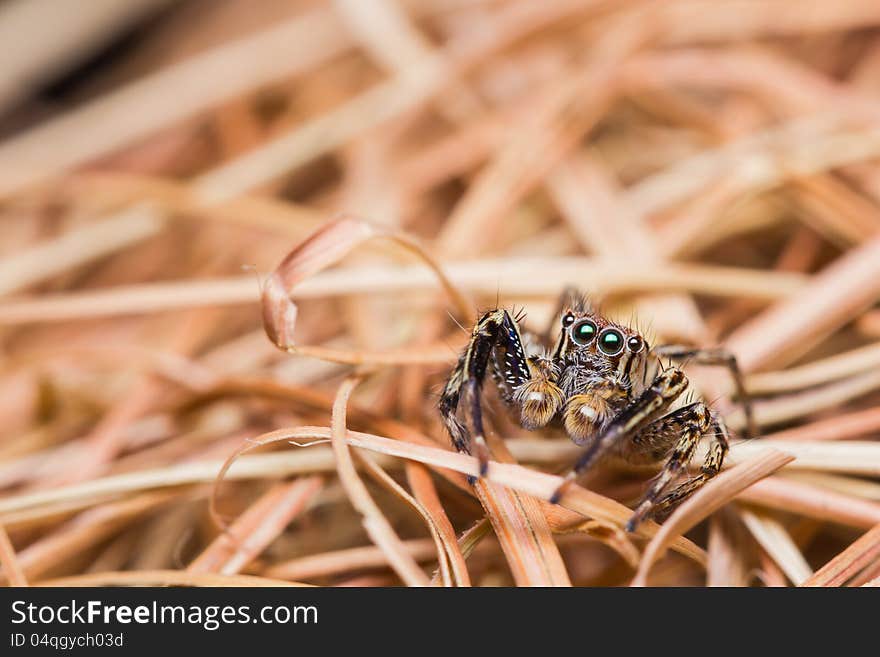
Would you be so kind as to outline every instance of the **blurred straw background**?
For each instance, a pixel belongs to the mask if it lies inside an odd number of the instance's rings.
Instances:
[[[0,561],[4,584],[455,585],[863,586],[880,584],[880,7],[876,0],[335,0],[129,0],[6,0],[0,6],[0,401]],[[726,470],[659,527],[648,522],[633,536],[621,530],[646,481],[643,473],[596,471],[554,506],[545,502],[578,449],[563,436],[523,431],[495,403],[489,413],[494,460],[487,479],[470,488],[473,459],[452,452],[437,419],[436,397],[477,308],[524,306],[531,326],[543,327],[566,284],[584,287],[614,318],[634,318],[656,340],[728,347],[737,354],[755,400],[761,438],[735,441]],[[692,380],[736,430],[742,426],[725,372],[689,367]]]

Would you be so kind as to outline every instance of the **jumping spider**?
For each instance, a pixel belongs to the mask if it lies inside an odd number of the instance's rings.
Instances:
[[[474,326],[471,339],[451,373],[440,398],[439,410],[456,450],[479,457],[481,476],[487,473],[489,455],[484,435],[480,394],[487,371],[491,373],[503,402],[519,409],[519,424],[530,430],[553,424],[562,427],[573,442],[586,448],[566,478],[567,483],[605,457],[614,455],[634,465],[665,464],[642,498],[627,525],[630,532],[645,518],[662,516],[719,472],[728,449],[729,433],[722,419],[701,401],[675,406],[689,385],[682,369],[661,363],[661,358],[729,368],[745,413],[748,435],[753,435],[752,410],[735,357],[722,349],[695,349],[672,345],[652,347],[634,329],[612,322],[593,311],[585,297],[571,289],[562,295],[552,326],[542,336],[519,325],[522,318],[499,308],[484,313]],[[712,443],[700,473],[660,496],[685,469],[703,435],[711,433]],[[560,500],[565,484],[555,492],[552,502]],[[459,416],[460,405],[465,419],[469,416],[472,431]]]

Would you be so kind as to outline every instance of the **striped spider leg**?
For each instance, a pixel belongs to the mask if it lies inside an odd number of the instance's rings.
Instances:
[[[441,395],[439,405],[442,420],[457,450],[469,454],[474,453],[479,460],[481,477],[487,473],[489,456],[482,419],[481,392],[486,375],[490,369],[503,401],[520,406],[520,424],[530,429],[544,426],[553,418],[563,401],[562,392],[553,381],[555,374],[552,360],[541,354],[527,354],[527,347],[533,348],[532,344],[524,341],[517,319],[506,310],[496,309],[484,313],[475,324],[469,344],[451,373]],[[459,406],[465,406],[465,416],[469,415],[471,427],[459,418]]]
[[[641,396],[634,400],[599,433],[578,460],[564,482],[552,496],[551,501],[557,502],[564,493],[567,484],[594,465],[603,455],[612,454],[633,465],[648,465],[665,461],[663,468],[644,494],[626,526],[627,531],[632,531],[646,518],[662,515],[687,497],[719,472],[728,449],[729,434],[722,420],[709,410],[703,402],[696,402],[667,412],[671,405],[685,392],[688,382],[681,370],[671,367],[662,371]],[[686,480],[661,497],[664,490],[685,471],[702,437],[712,431],[712,444],[699,474]]]
[[[727,350],[719,348],[711,349],[700,349],[677,345],[661,345],[654,349],[655,355],[677,361],[689,361],[698,365],[721,366],[727,368],[734,383],[738,400],[743,409],[745,424],[745,433],[744,437],[750,439],[756,436],[757,432],[752,403],[745,387],[743,377],[735,356]]]

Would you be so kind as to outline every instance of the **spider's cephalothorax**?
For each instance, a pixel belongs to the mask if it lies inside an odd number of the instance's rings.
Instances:
[[[702,402],[676,405],[689,385],[685,374],[677,367],[663,365],[662,359],[728,366],[744,407],[749,434],[753,426],[751,408],[735,358],[723,349],[702,350],[669,345],[652,348],[636,330],[611,322],[592,310],[583,296],[569,290],[563,295],[551,329],[542,335],[528,331],[507,310],[497,309],[484,313],[476,323],[468,345],[446,383],[439,403],[442,418],[458,451],[477,454],[484,475],[489,459],[484,436],[480,395],[486,374],[490,372],[504,401],[518,410],[520,424],[529,430],[559,423],[574,442],[586,448],[569,475],[569,480],[592,466],[601,458],[612,454],[637,465],[667,462],[638,505],[627,527],[632,530],[643,518],[664,513],[718,473],[728,448],[728,433],[722,420]],[[700,473],[662,495],[667,487],[684,472],[701,438],[710,433],[713,441]]]

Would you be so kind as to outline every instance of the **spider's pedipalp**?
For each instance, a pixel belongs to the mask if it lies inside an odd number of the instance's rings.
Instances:
[[[571,396],[567,401],[563,415],[565,429],[570,438],[577,444],[582,444],[597,433],[600,428],[608,424],[626,402],[628,398],[629,390],[617,378],[607,378],[599,381],[589,387],[588,391]]]
[[[530,375],[529,379],[516,388],[512,398],[514,402],[520,406],[520,421],[523,427],[530,430],[546,426],[559,410],[564,402],[564,396],[562,391],[555,382],[555,374],[552,361],[548,357],[534,356],[528,360]]]

